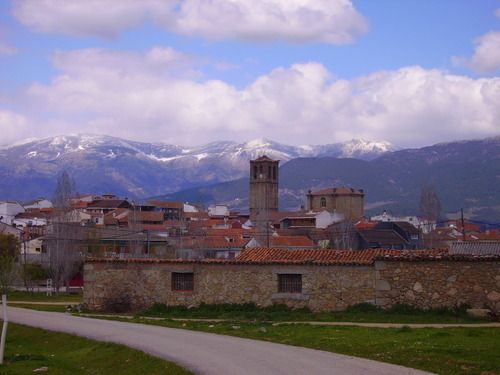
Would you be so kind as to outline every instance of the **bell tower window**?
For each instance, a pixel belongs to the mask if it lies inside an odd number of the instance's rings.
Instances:
[[[320,201],[320,205],[322,208],[326,207],[326,199],[325,197],[321,197]]]

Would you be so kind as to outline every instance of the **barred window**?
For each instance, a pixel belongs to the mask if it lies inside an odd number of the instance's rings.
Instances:
[[[302,274],[278,274],[278,293],[302,293]]]
[[[173,292],[174,291],[190,291],[194,290],[194,274],[192,273],[181,273],[173,272],[172,275],[172,283],[171,283]]]

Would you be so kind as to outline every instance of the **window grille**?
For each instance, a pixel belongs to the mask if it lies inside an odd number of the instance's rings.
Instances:
[[[302,274],[278,274],[278,293],[302,293]]]
[[[173,272],[172,275],[172,290],[175,291],[190,291],[194,290],[194,274],[192,273],[179,273]]]

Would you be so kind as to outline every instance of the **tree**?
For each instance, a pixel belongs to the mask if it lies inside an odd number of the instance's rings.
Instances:
[[[6,234],[0,233],[0,294],[6,294],[8,289],[13,280],[15,276],[16,271],[16,259],[18,255],[19,249],[19,242],[15,236],[11,234]]]
[[[75,183],[66,171],[63,171],[57,180],[56,187],[53,199],[54,209],[54,213],[47,231],[48,235],[47,246],[49,262],[49,275],[57,293],[62,285],[67,285],[70,279],[78,269],[81,258],[78,246],[82,235],[80,226],[76,219],[76,213],[71,206],[71,201],[76,195]]]
[[[355,247],[356,243],[356,229],[353,222],[349,220],[345,220],[331,226],[329,230],[330,232],[330,246],[335,249],[351,250]]]
[[[441,213],[441,204],[438,196],[434,186],[432,185],[423,185],[421,189],[420,204],[420,209],[422,217],[424,218],[428,227],[427,229],[428,233],[432,229],[436,222],[439,218]]]
[[[67,210],[71,205],[71,198],[75,198],[76,194],[75,182],[65,170],[59,176],[56,183],[56,187],[53,199],[53,204],[56,209],[61,210]]]

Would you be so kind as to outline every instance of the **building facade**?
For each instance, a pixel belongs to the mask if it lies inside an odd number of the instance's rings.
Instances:
[[[344,215],[345,220],[357,220],[364,216],[364,191],[361,189],[356,189],[345,187],[339,188],[331,188],[320,190],[315,192],[309,191],[307,195],[307,209],[313,211],[318,211],[325,210],[331,212],[335,212]]]
[[[488,308],[496,314],[500,310],[499,269],[499,256],[449,255],[445,253],[424,251],[416,254],[393,250],[346,251],[267,249],[246,249],[239,257],[233,260],[211,259],[199,260],[159,259],[87,259],[84,269],[85,286],[83,300],[90,310],[142,310],[159,302],[167,305],[196,306],[203,304],[236,304],[253,303],[262,307],[277,304],[285,304],[293,308],[307,307],[314,311],[328,311],[341,310],[358,303],[371,303],[386,309],[398,304],[407,304],[420,308],[453,308],[465,303],[473,307]]]

